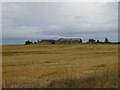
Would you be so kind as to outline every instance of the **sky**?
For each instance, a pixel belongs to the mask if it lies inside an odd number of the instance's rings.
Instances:
[[[38,40],[45,39],[54,39],[56,40],[60,38],[80,38],[84,41],[82,42],[87,42],[89,38],[90,39],[93,39],[103,41],[106,37],[110,40],[108,41],[114,42],[118,41],[118,3],[116,2],[15,2],[3,2],[2,5],[2,44],[24,44],[26,40],[32,40],[33,42]]]

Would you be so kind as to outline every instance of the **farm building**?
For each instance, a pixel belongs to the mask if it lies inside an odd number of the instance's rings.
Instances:
[[[38,40],[37,43],[40,44],[55,44],[57,42],[54,40]]]
[[[95,43],[97,42],[93,39],[89,39],[88,43]]]
[[[57,40],[57,43],[60,44],[73,44],[82,43],[82,39],[78,38],[61,38]]]

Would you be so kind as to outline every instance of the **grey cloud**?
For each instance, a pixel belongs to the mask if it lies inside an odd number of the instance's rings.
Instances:
[[[31,40],[40,39],[56,39],[62,37],[80,37],[86,40],[90,38],[101,39],[107,37],[111,38],[112,41],[117,41],[118,19],[118,13],[117,9],[118,9],[117,3],[69,3],[47,3],[41,2],[37,3],[31,2],[33,3],[27,2],[28,3],[22,2],[24,3],[3,3],[3,11],[2,9],[3,15],[3,37],[4,43],[5,43],[11,39],[12,40],[16,40],[16,39],[20,41],[25,40],[30,38]]]

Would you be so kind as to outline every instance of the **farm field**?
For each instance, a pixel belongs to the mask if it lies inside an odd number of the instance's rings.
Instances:
[[[5,88],[64,88],[76,88],[74,87],[81,88],[90,88],[117,88],[118,72],[118,44],[55,44],[53,45],[3,45],[2,48],[2,87]]]

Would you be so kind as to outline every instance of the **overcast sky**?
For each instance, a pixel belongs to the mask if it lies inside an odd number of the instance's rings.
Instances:
[[[3,28],[2,26],[3,32],[2,36],[3,42],[3,44],[24,44],[25,40],[30,40],[35,41],[43,39],[50,39],[69,38],[80,38],[85,42],[89,39],[93,38],[94,39],[102,41],[107,37],[110,41],[118,41],[118,3],[116,2],[65,2],[50,2],[52,3],[46,2],[20,2],[16,3],[12,2],[8,3],[8,2],[2,4],[2,22]]]

